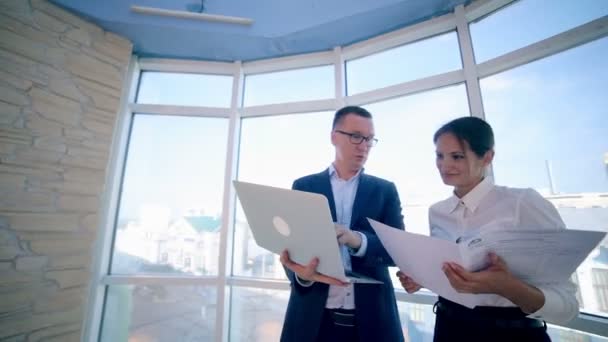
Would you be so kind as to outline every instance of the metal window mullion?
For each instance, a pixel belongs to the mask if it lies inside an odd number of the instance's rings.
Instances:
[[[581,313],[571,321],[565,324],[556,326],[562,327],[584,332],[589,334],[593,334],[601,336],[608,337],[608,317],[601,317],[583,313]]]
[[[106,186],[100,201],[102,207],[99,212],[97,227],[99,232],[94,247],[92,262],[92,277],[88,291],[88,295],[86,319],[81,334],[81,341],[97,341],[99,337],[105,299],[105,287],[102,280],[109,272],[115,227],[116,217],[118,213],[118,205],[127,149],[127,143],[134,114],[129,110],[129,104],[134,101],[138,85],[140,72],[137,57],[133,55],[130,60],[123,84],[116,127],[113,133],[110,155],[105,182]]]
[[[140,69],[144,71],[171,72],[178,73],[193,73],[217,75],[224,75],[229,76],[233,75],[234,64],[226,62],[203,61],[171,59],[155,58],[141,58],[139,61]]]
[[[421,291],[417,293],[409,294],[402,290],[395,291],[395,296],[398,302],[412,303],[416,304],[433,305],[437,300],[437,295],[431,292],[427,291]]]
[[[216,276],[190,276],[152,275],[136,275],[106,275],[101,279],[101,283],[107,286],[124,285],[149,285],[151,284],[169,286],[185,286],[189,285],[194,286],[206,286],[217,285],[220,279]]]
[[[235,277],[230,277],[228,280],[228,284],[231,286],[243,287],[258,288],[263,289],[286,290],[290,290],[290,285],[289,281],[285,280],[261,279],[257,278]]]
[[[235,207],[235,196],[231,181],[236,177],[241,120],[240,113],[240,107],[242,103],[244,82],[244,77],[242,63],[238,61],[234,63],[234,70],[231,105],[231,113],[229,121],[229,128],[227,142],[222,212],[222,224],[220,232],[220,254],[218,257],[218,263],[219,267],[216,310],[216,341],[221,342],[228,341],[230,309],[230,292],[227,286],[228,271],[231,269],[232,261],[232,254],[228,247],[233,239],[232,228],[234,223]]]
[[[242,63],[243,74],[248,75],[252,75],[265,73],[285,71],[297,69],[308,68],[330,65],[333,63],[333,51],[320,51],[322,52],[317,52],[284,57],[273,58],[256,61],[246,62]]]
[[[463,68],[467,93],[467,99],[471,116],[485,119],[485,114],[477,69],[477,65],[475,61],[474,50],[468,22],[466,16],[464,5],[460,5],[455,8],[455,13],[457,25],[457,33],[461,58],[462,58]],[[493,168],[493,164],[487,165],[486,176],[494,178]]]
[[[347,105],[363,105],[418,93],[436,89],[447,86],[455,85],[465,81],[463,70],[458,70],[441,74],[385,87],[357,94],[346,96],[345,101]]]
[[[479,81],[477,73],[477,67],[475,62],[473,46],[468,23],[465,16],[464,5],[458,5],[455,9],[457,28],[457,33],[459,44],[460,52],[462,60],[468,99],[471,115],[480,118],[485,118],[483,107]]]
[[[148,104],[142,104],[134,103],[130,105],[131,112],[155,115],[180,116],[209,117],[230,118],[231,108],[212,107],[194,106],[172,105]]]
[[[313,112],[331,110],[335,109],[335,98],[331,98],[329,99],[313,100],[266,105],[252,106],[242,108],[242,117],[257,117],[277,115],[301,113]]]
[[[334,77],[335,99],[335,106],[336,110],[343,107],[345,105],[346,87],[346,76],[345,63],[341,47],[335,47],[333,51],[334,53]]]

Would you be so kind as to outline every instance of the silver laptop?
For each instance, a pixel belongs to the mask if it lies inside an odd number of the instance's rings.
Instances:
[[[234,186],[255,240],[259,246],[277,254],[281,254],[283,250],[287,249],[292,260],[303,265],[308,264],[314,256],[319,258],[318,272],[347,282],[360,283],[383,283],[372,278],[350,272],[345,272],[327,199],[323,195],[295,190],[291,190],[237,181],[233,181]]]

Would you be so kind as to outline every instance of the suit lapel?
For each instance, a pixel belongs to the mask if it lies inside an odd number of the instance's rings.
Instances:
[[[351,229],[354,225],[361,217],[365,217],[365,207],[367,203],[371,189],[371,184],[368,177],[361,171],[357,192],[356,193],[352,211],[351,222]]]
[[[327,169],[320,174],[320,190],[321,194],[325,195],[328,200],[333,221],[336,222],[337,218],[334,198],[329,175],[329,170]]]

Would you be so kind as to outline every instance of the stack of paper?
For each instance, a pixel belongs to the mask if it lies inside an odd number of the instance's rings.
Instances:
[[[605,236],[606,232],[599,232],[575,230],[495,230],[483,232],[478,236],[458,244],[437,238],[406,232],[367,218],[387,251],[401,271],[422,286],[449,300],[471,308],[489,301],[490,294],[462,294],[453,289],[442,269],[444,262],[456,262],[471,271],[483,269],[487,263],[487,253],[493,252],[502,258],[514,275],[531,284],[558,282],[568,279],[576,269]]]

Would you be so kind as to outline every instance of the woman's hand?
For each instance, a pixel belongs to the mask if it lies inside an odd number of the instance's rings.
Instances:
[[[403,272],[399,271],[396,274],[402,286],[408,293],[412,293],[416,292],[421,289],[421,286],[418,284],[411,278],[406,275]]]
[[[484,293],[497,294],[509,300],[520,308],[526,313],[534,313],[544,306],[545,302],[545,298],[544,293],[537,288],[528,284],[513,276],[510,272],[505,262],[493,252],[489,254],[491,265],[483,271],[473,272],[469,272],[456,263],[444,263],[443,270],[452,286],[457,291],[461,293],[470,293],[477,294]]]
[[[445,263],[442,268],[451,285],[457,292],[479,294],[486,293],[504,295],[505,289],[514,278],[508,269],[506,263],[494,253],[489,253],[490,265],[484,270],[476,272],[472,272],[466,271],[463,267],[456,263],[450,262]]]

